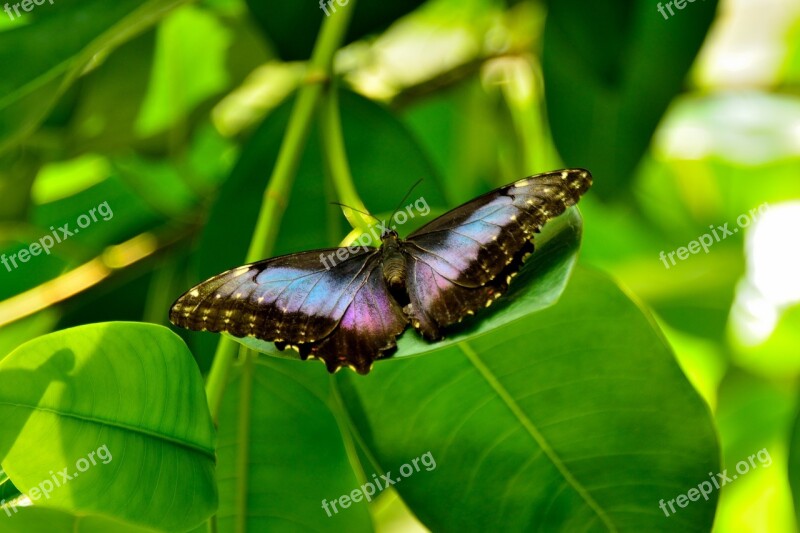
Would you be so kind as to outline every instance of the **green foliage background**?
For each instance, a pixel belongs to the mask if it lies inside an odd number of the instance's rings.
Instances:
[[[326,17],[316,2],[100,0],[58,0],[0,19],[0,250],[8,257],[104,203],[113,211],[46,253],[0,271],[0,531],[604,531],[797,531],[800,505],[799,325],[796,240],[800,191],[799,9],[790,2],[772,0],[758,10],[733,1],[690,2],[666,21],[652,1],[351,0]],[[434,216],[510,180],[566,166],[591,169],[596,183],[579,206],[547,225],[530,260],[503,299],[432,346],[406,331],[395,355],[364,377],[345,371],[330,377],[318,363],[301,363],[263,343],[243,345],[216,335],[166,329],[169,304],[193,284],[245,261],[352,241],[368,224],[359,214],[330,204],[336,201],[386,217],[416,180]],[[430,451],[436,462],[378,495],[328,516],[321,506]],[[667,517],[658,506],[761,450],[770,455],[733,482]],[[659,258],[767,203],[766,214],[704,252],[670,265]],[[115,456],[43,498],[35,498],[37,484],[105,443]],[[425,221],[414,220],[400,230],[406,234]]]

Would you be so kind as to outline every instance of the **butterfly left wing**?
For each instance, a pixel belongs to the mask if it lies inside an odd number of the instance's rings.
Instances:
[[[588,190],[592,182],[591,173],[582,169],[566,169],[528,177],[490,192],[458,207],[427,224],[410,235],[404,242],[406,258],[406,286],[410,302],[406,309],[414,327],[430,340],[441,339],[440,328],[454,323],[488,305],[502,294],[526,257],[533,251],[533,237],[549,219],[561,214]]]
[[[395,346],[395,338],[406,328],[408,320],[400,307],[390,295],[383,281],[379,251],[374,248],[354,254],[328,269],[324,267],[321,258],[339,250],[334,248],[292,254],[255,263],[224,272],[194,287],[178,299],[170,310],[170,321],[178,326],[201,331],[224,332],[237,337],[251,336],[274,343],[281,349],[288,346],[297,350],[302,358],[315,357],[323,360],[331,373],[343,366],[351,366],[360,373],[368,373],[373,361]]]

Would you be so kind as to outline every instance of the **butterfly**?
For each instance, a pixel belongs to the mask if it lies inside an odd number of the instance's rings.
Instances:
[[[396,347],[396,338],[411,324],[428,342],[442,339],[443,329],[488,306],[503,294],[526,258],[533,252],[533,238],[547,221],[574,205],[592,184],[592,175],[585,169],[565,169],[527,177],[484,194],[448,212],[401,239],[395,229],[383,227],[380,247],[331,248],[290,254],[234,268],[206,280],[182,295],[171,307],[170,320],[175,326],[202,331],[221,332],[237,337],[252,337],[274,343],[280,351],[288,347],[298,351],[301,359],[320,358],[332,374],[345,365],[361,374],[368,374],[376,360],[388,357]],[[324,259],[339,258],[332,266]]]

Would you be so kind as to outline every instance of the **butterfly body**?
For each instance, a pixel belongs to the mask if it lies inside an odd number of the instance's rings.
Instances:
[[[298,351],[302,360],[311,357],[322,359],[331,373],[346,365],[365,375],[375,360],[388,357],[396,346],[396,338],[410,325],[429,341],[442,339],[443,329],[488,306],[502,295],[528,255],[533,252],[533,237],[547,221],[575,203],[591,184],[591,175],[583,169],[567,169],[529,177],[490,192],[456,208],[401,239],[393,228],[385,230],[381,236],[381,247],[340,248],[297,253],[266,260],[229,270],[201,283],[180,297],[170,310],[170,320],[176,325],[195,330],[222,332],[238,337],[250,336],[274,343],[280,349],[290,347]],[[332,267],[320,262],[320,258],[334,255],[341,260]]]
[[[406,258],[402,251],[402,244],[397,233],[393,230],[387,230],[381,237],[382,244],[381,251],[382,256],[381,259],[383,275],[385,281],[393,291],[399,291],[404,288],[406,279]]]

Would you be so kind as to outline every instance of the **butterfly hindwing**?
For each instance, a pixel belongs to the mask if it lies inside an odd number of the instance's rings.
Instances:
[[[379,250],[373,249],[353,254],[330,268],[324,267],[321,258],[339,249],[328,249],[293,254],[251,264],[227,271],[196,286],[178,299],[170,310],[170,319],[175,325],[202,331],[225,332],[237,337],[251,336],[275,343],[282,350],[286,345],[297,349],[304,359],[310,355],[323,359],[331,372],[348,364],[361,373],[367,373],[373,361],[395,345],[395,339],[406,327],[408,320],[383,284]]]
[[[510,277],[514,275],[528,254],[533,251],[532,238],[549,219],[559,215],[576,202],[591,185],[591,175],[583,169],[568,169],[525,178],[479,197],[439,217],[410,235],[403,243],[407,261],[407,287],[410,304],[406,309],[414,326],[428,339],[435,340],[441,337],[440,328],[454,323],[488,305],[506,290]]]
[[[340,320],[337,328],[329,335],[322,339],[311,348],[311,354],[324,359],[330,372],[341,366],[351,365],[360,373],[365,374],[370,370],[374,360],[383,357],[384,353],[396,347],[395,339],[407,328],[408,320],[402,309],[388,291],[384,279],[379,257],[374,257],[370,260],[379,264],[375,267],[369,269],[369,273],[355,292],[352,303]]]

